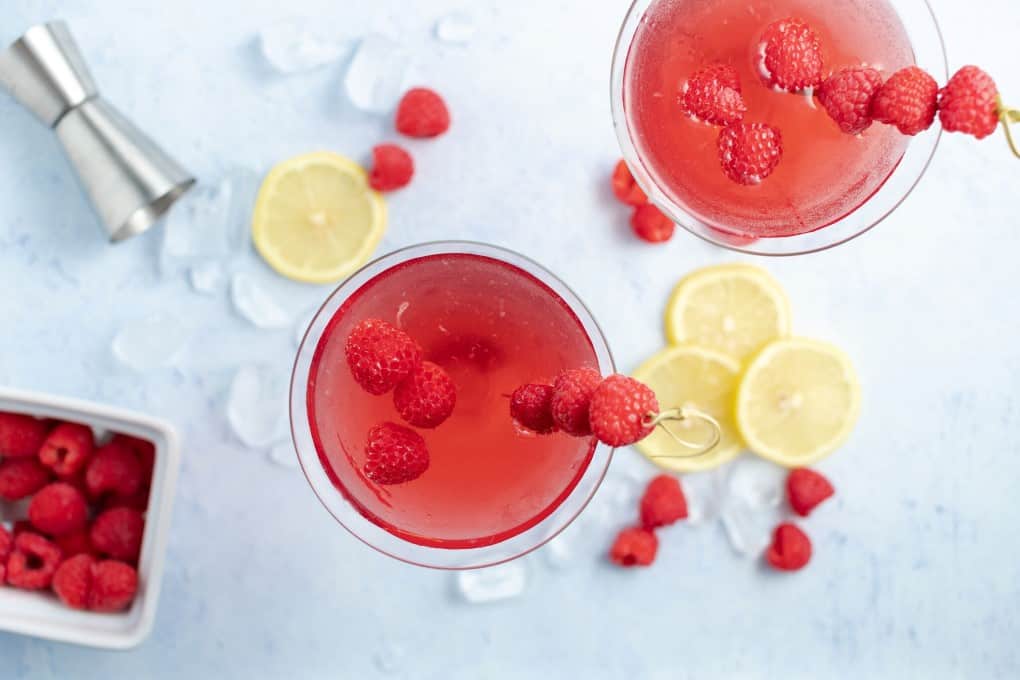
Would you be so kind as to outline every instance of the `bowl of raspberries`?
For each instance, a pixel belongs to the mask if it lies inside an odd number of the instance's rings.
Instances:
[[[0,630],[102,648],[128,649],[141,643],[151,630],[158,601],[172,503],[180,456],[175,432],[171,426],[149,417],[100,405],[61,398],[0,390]]]

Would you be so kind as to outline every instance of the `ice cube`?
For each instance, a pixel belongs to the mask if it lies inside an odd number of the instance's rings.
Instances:
[[[460,11],[455,11],[440,18],[435,25],[435,36],[439,41],[454,44],[466,44],[471,41],[476,31],[476,26],[473,18],[470,14]]]
[[[399,44],[381,34],[369,34],[361,40],[347,69],[344,85],[348,98],[360,110],[376,113],[386,113],[392,110],[405,90],[411,62],[410,54]]]
[[[329,37],[320,27],[309,23],[296,21],[282,21],[264,29],[259,33],[258,40],[261,53],[266,62],[277,72],[285,75],[308,71],[338,60],[350,50],[352,41],[345,37]]]
[[[283,308],[267,293],[262,289],[252,276],[246,273],[240,272],[234,275],[231,285],[231,296],[236,311],[243,317],[259,328],[269,329],[285,327],[291,323],[291,318]]]
[[[543,553],[547,563],[551,568],[559,570],[567,567],[573,560],[574,550],[569,538],[565,536],[566,532],[562,532],[546,544],[543,549]]]
[[[169,364],[185,346],[190,338],[191,332],[180,320],[167,314],[158,313],[129,323],[120,329],[113,340],[112,349],[114,356],[123,363],[139,371],[145,371]]]
[[[726,496],[728,500],[736,499],[753,508],[774,508],[779,506],[783,499],[787,470],[766,460],[750,455],[745,455],[732,462],[726,471]]]
[[[723,502],[725,492],[723,474],[716,470],[690,474],[684,476],[681,481],[687,503],[688,511],[687,524],[694,526],[706,524],[718,519]]]
[[[464,600],[472,604],[486,603],[510,599],[520,596],[526,588],[527,578],[526,568],[522,561],[518,560],[500,565],[485,568],[459,572],[456,577],[458,589]]]
[[[235,375],[231,384],[227,404],[227,419],[235,435],[247,446],[255,448],[265,448],[282,439],[286,435],[289,383],[285,374],[267,365],[243,365]]]
[[[725,495],[721,511],[721,518],[725,531],[733,549],[739,554],[752,557],[758,557],[769,544],[772,532],[777,525],[782,522],[786,513],[782,501],[786,472],[783,468],[752,456],[745,456],[734,461],[726,471]]]
[[[393,674],[401,670],[404,664],[406,657],[406,651],[404,647],[390,640],[384,640],[380,646],[373,655],[373,662],[377,669],[382,672],[388,674]]]
[[[291,469],[297,468],[299,463],[293,443],[289,439],[273,446],[269,453],[269,460],[274,464],[280,467]]]
[[[206,295],[213,295],[222,290],[225,282],[225,274],[221,265],[216,260],[211,260],[192,265],[189,271],[189,279],[192,287],[196,292]]]

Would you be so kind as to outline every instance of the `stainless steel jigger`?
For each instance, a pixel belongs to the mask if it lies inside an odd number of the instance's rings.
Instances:
[[[0,55],[0,83],[19,101],[55,132],[112,241],[117,242],[143,232],[158,220],[195,182],[192,176],[112,106],[101,98],[78,48],[65,23],[52,22],[32,27]]]

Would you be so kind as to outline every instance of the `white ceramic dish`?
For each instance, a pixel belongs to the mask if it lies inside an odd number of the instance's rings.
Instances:
[[[20,392],[0,388],[0,410],[89,424],[99,432],[116,432],[135,436],[152,441],[156,450],[151,492],[139,565],[139,593],[130,609],[123,613],[102,614],[77,611],[64,607],[52,594],[21,591],[7,586],[0,587],[0,630],[105,649],[127,649],[138,645],[147,637],[153,625],[160,592],[174,494],[180,463],[178,436],[169,424],[146,416],[98,404],[52,396]],[[12,518],[0,516],[4,521]]]

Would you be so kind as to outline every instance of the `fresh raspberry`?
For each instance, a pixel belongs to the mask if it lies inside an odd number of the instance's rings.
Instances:
[[[124,496],[129,496],[141,489],[143,472],[141,464],[135,452],[121,441],[114,440],[97,450],[86,468],[85,483],[89,496],[93,498],[98,498],[108,493]]]
[[[64,605],[72,609],[82,610],[87,609],[93,581],[93,572],[96,562],[95,558],[88,554],[78,554],[64,560],[60,565],[53,576],[52,585],[53,590]]]
[[[549,434],[556,430],[556,426],[552,413],[552,401],[554,390],[553,386],[542,384],[526,384],[516,389],[510,398],[510,413],[512,418],[522,427],[538,434]]]
[[[903,134],[913,136],[928,129],[933,123],[937,107],[938,85],[932,76],[916,66],[910,66],[894,73],[879,89],[875,94],[872,103],[871,114],[873,119],[886,124],[895,125]]]
[[[140,512],[144,512],[147,510],[151,492],[151,486],[145,485],[133,494],[125,496],[114,494],[109,494],[104,497],[100,505],[103,510],[111,509],[121,507],[131,508]]]
[[[823,64],[820,41],[812,28],[804,21],[798,18],[787,18],[770,24],[763,33],[760,47],[762,56],[761,71],[769,85],[780,90],[795,92],[817,87],[823,82]]]
[[[642,527],[636,527],[623,530],[618,534],[610,551],[610,560],[619,566],[628,567],[649,566],[654,562],[658,547],[658,539],[652,531]]]
[[[97,552],[91,541],[89,528],[85,528],[78,531],[55,538],[54,541],[61,549],[62,553],[65,558],[81,554],[86,554],[95,555]]]
[[[45,422],[26,415],[4,412],[0,412],[0,458],[31,457],[36,456],[46,437],[48,428]]]
[[[810,539],[803,531],[793,524],[785,523],[780,525],[774,530],[772,543],[767,550],[766,559],[771,566],[778,570],[787,571],[797,571],[807,565],[811,558],[812,548]]]
[[[6,582],[6,564],[14,543],[14,537],[7,529],[0,525],[0,586]]]
[[[590,399],[590,422],[593,433],[602,442],[613,447],[628,446],[646,437],[652,431],[651,420],[659,411],[659,404],[653,391],[641,382],[627,376],[617,374],[607,377],[597,388]]]
[[[145,522],[141,514],[136,510],[121,507],[104,511],[96,517],[90,530],[90,538],[93,547],[100,552],[114,558],[131,562],[137,561],[140,551],[143,538]]]
[[[815,507],[834,495],[834,489],[831,483],[824,476],[817,472],[809,469],[797,469],[790,472],[786,485],[788,498],[791,506],[798,515],[806,517],[812,512]]]
[[[998,126],[998,89],[993,79],[977,66],[965,66],[956,73],[940,91],[938,97],[939,116],[944,130],[948,132],[961,132],[972,135],[978,139],[982,139],[992,134]]]
[[[135,451],[141,465],[143,477],[143,487],[151,483],[155,462],[156,449],[153,443],[147,440],[132,436],[123,434],[115,434],[113,440],[126,445],[130,448]]]
[[[589,368],[564,370],[554,382],[551,403],[552,416],[557,428],[572,436],[590,436],[592,432],[589,414],[590,401],[592,396],[602,379],[598,372]]]
[[[345,350],[347,361],[355,381],[368,392],[375,395],[381,395],[392,389],[412,372],[422,362],[422,351],[419,345],[404,332],[384,321],[377,319],[365,319],[356,325],[346,341]]]
[[[22,519],[20,520],[16,520],[12,525],[11,533],[16,537],[20,534],[26,532],[35,533],[36,530],[28,519]]]
[[[842,131],[848,134],[857,135],[865,131],[872,123],[871,108],[873,97],[882,84],[882,76],[876,69],[865,67],[854,67],[844,69],[832,75],[823,82],[817,93],[820,102]]]
[[[412,426],[423,428],[435,428],[445,421],[453,412],[456,402],[457,394],[455,384],[447,372],[437,364],[423,360],[394,390],[394,406],[401,417]]]
[[[382,144],[374,147],[372,151],[373,165],[369,177],[369,185],[377,191],[388,192],[403,188],[409,184],[414,174],[414,161],[410,154],[402,148],[394,144]]]
[[[383,485],[395,485],[415,480],[427,470],[429,465],[429,455],[424,439],[415,431],[403,426],[387,422],[372,428],[368,434],[364,472],[367,478],[376,483]]]
[[[395,122],[397,131],[409,137],[422,138],[438,137],[450,128],[450,113],[444,101],[440,95],[430,88],[411,88],[403,97],[398,105]]]
[[[13,458],[0,461],[0,498],[9,501],[15,501],[23,499],[35,493],[49,483],[51,476],[50,470],[41,464],[38,459],[34,458]]]
[[[742,121],[747,108],[742,97],[739,76],[735,68],[724,64],[714,64],[698,70],[681,86],[680,97],[681,107],[685,114],[697,120],[716,125],[725,126]]]
[[[49,587],[62,558],[60,548],[41,535],[30,532],[22,532],[15,537],[13,550],[8,557],[6,568],[7,583],[18,588],[30,590],[41,590]]]
[[[612,189],[614,194],[619,201],[627,205],[638,206],[647,203],[647,196],[635,180],[630,170],[625,161],[621,159],[615,166],[612,176]]]
[[[105,560],[93,565],[91,588],[88,595],[88,609],[97,612],[116,612],[125,609],[133,602],[138,590],[138,575],[136,570],[128,564],[113,560]]]
[[[28,511],[28,516],[34,528],[47,535],[55,537],[73,533],[84,528],[88,520],[88,508],[85,498],[78,489],[64,482],[55,482],[44,487],[32,498]]]
[[[652,204],[645,204],[635,208],[630,221],[632,229],[637,236],[650,243],[659,243],[668,241],[673,236],[676,224]]]
[[[84,468],[94,451],[94,442],[92,430],[87,426],[75,423],[62,423],[50,432],[39,451],[39,459],[46,466],[53,470],[57,477],[64,480],[76,477]]]
[[[648,530],[670,525],[679,520],[687,518],[688,512],[686,500],[679,479],[670,475],[661,474],[651,480],[646,489],[640,503],[640,514],[642,525]]]
[[[720,133],[718,144],[719,156],[723,171],[731,180],[744,185],[758,184],[770,175],[777,167],[782,157],[782,138],[779,130],[764,123],[740,123],[723,129]]]

